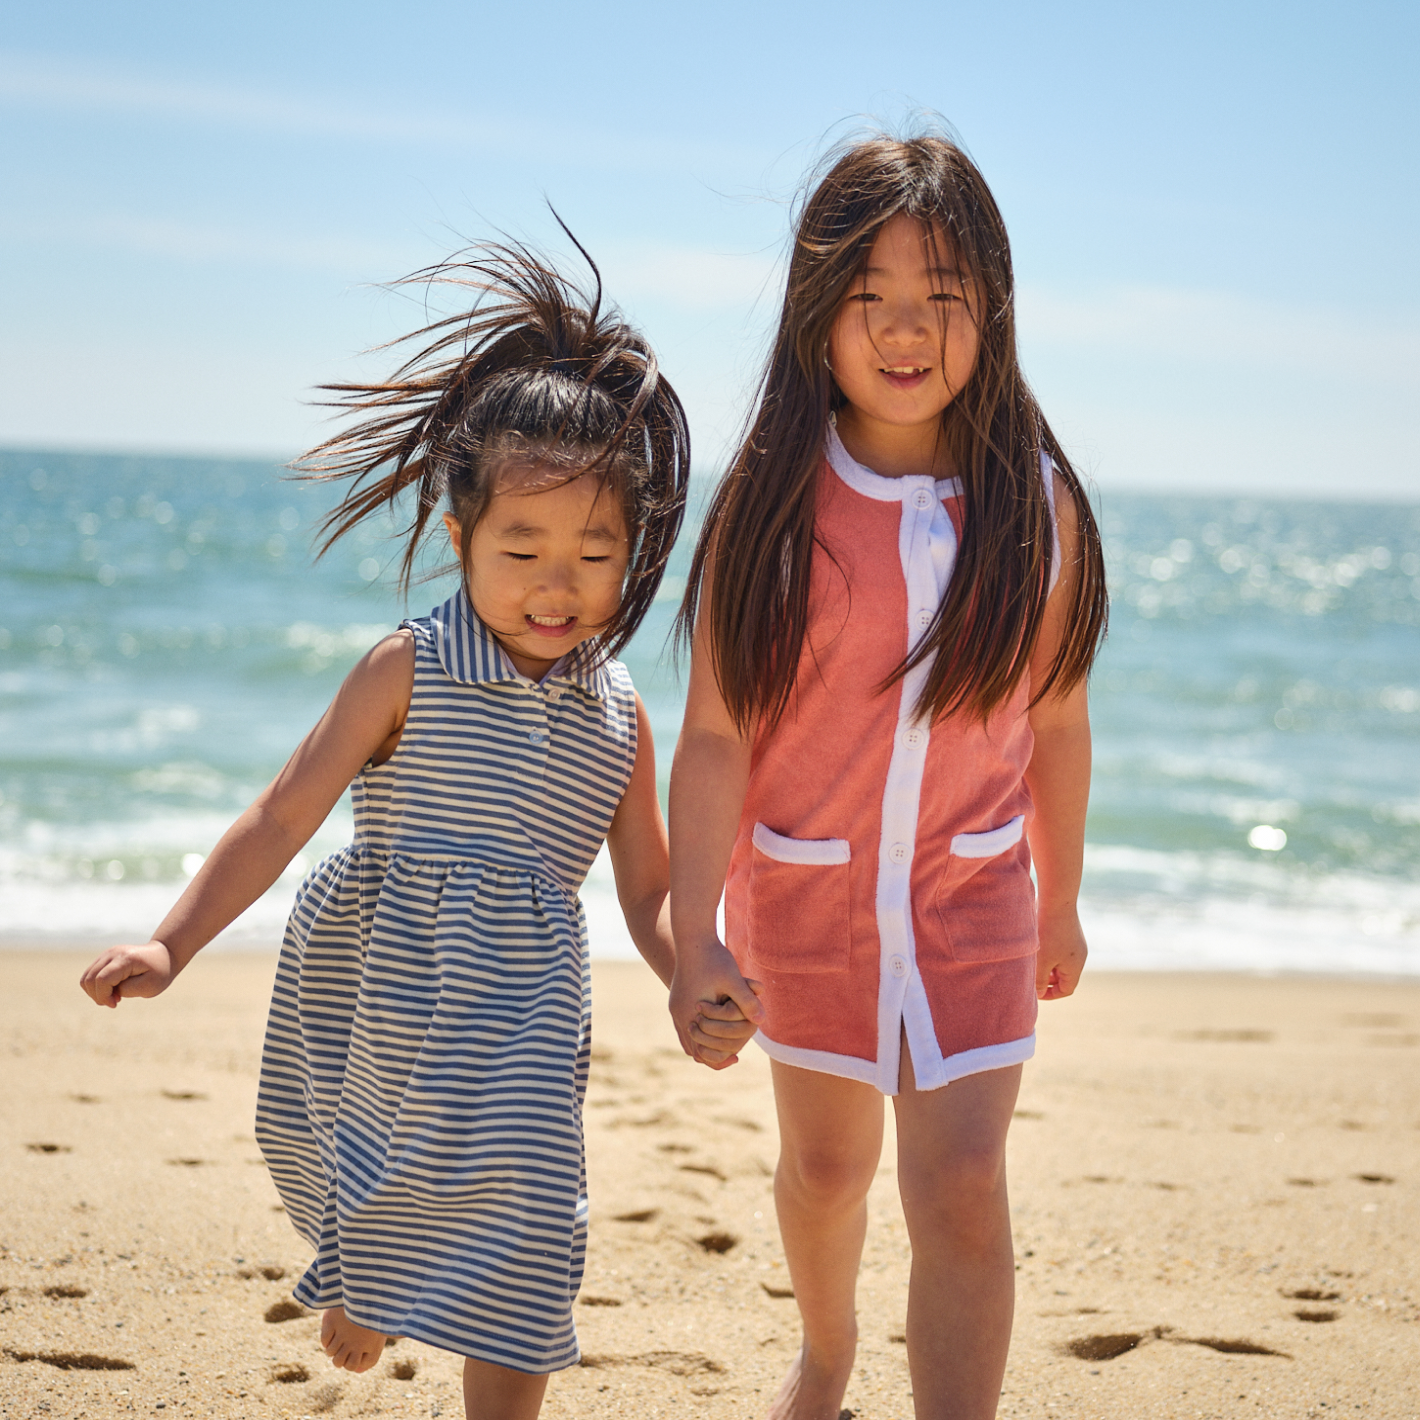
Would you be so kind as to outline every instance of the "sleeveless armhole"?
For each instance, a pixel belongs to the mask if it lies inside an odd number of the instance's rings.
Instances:
[[[1054,481],[1056,470],[1053,461],[1048,453],[1042,449],[1040,453],[1040,465],[1051,524],[1052,551],[1048,593],[1053,593],[1059,579],[1061,553]]]

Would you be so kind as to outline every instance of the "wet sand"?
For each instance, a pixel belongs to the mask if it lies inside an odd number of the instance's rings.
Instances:
[[[1038,1055],[1028,1067],[1009,1152],[1018,1268],[1017,1318],[1001,1416],[1096,1417],[1420,1417],[1420,985],[1222,976],[1093,975],[1075,1000],[1044,1007]],[[317,1320],[291,1303],[288,1289],[309,1255],[284,1218],[251,1135],[256,1073],[272,956],[233,953],[201,959],[166,997],[103,1013],[83,999],[75,982],[90,953],[5,952],[0,1037],[5,1082],[0,1129],[0,1416],[461,1416],[457,1358],[402,1340],[363,1378],[331,1371],[316,1345]],[[587,1276],[577,1310],[584,1364],[552,1379],[545,1416],[695,1416],[755,1420],[797,1346],[796,1314],[775,1228],[770,1184],[777,1144],[767,1062],[752,1046],[736,1068],[716,1076],[679,1056],[656,983],[639,965],[596,965],[595,1059],[587,1110],[593,1222]],[[904,1420],[912,1414],[903,1335],[908,1248],[896,1196],[891,1133],[871,1199],[872,1221],[860,1286],[861,1351],[846,1403],[858,1420]]]

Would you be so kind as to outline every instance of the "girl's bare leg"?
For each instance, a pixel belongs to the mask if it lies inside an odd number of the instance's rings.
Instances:
[[[856,1352],[855,1286],[866,1228],[866,1197],[880,1160],[883,1132],[883,1096],[869,1085],[774,1062],[772,1067],[782,1149],[775,1178],[776,1209],[790,1275],[803,1324],[802,1349],[771,1406],[769,1420],[837,1420]]]
[[[320,1338],[322,1349],[331,1360],[332,1365],[358,1373],[369,1370],[381,1358],[387,1339],[386,1335],[362,1326],[347,1318],[341,1306],[325,1309],[322,1315]]]
[[[1014,1300],[1014,1262],[1005,1173],[1005,1142],[1021,1079],[1020,1065],[980,1073],[928,1092],[917,1092],[906,1044],[897,1099],[899,1181],[912,1252],[906,1335],[916,1420],[988,1420],[996,1414],[1010,1340]]]
[[[528,1374],[472,1358],[465,1358],[463,1378],[464,1403],[467,1420],[537,1420],[549,1378],[547,1374]]]

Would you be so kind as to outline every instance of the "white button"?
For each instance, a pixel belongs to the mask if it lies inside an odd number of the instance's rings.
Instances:
[[[907,974],[908,968],[908,962],[900,955],[893,955],[889,960],[888,965],[890,970],[893,975],[899,978],[903,977]]]
[[[913,496],[912,501],[915,507],[921,510],[925,510],[931,506],[933,501],[933,496],[924,489],[920,489]]]
[[[909,860],[911,851],[908,845],[904,843],[896,843],[891,846],[888,852],[888,856],[892,862],[899,864],[905,863]]]
[[[544,740],[545,736],[543,732],[539,730],[535,730],[530,732],[528,737],[530,742],[535,745],[540,745]]]
[[[919,728],[908,728],[903,735],[903,742],[909,748],[916,749],[927,743],[928,736],[927,732]]]
[[[548,691],[548,699],[555,702],[559,700],[561,696],[561,689],[554,687]]]
[[[933,619],[933,612],[925,610],[919,610],[916,614],[916,621],[918,628],[925,629],[930,626]]]

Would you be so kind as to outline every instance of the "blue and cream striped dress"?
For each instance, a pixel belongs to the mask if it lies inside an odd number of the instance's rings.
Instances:
[[[581,1118],[589,1055],[590,993],[585,922],[577,894],[628,784],[637,750],[635,699],[629,676],[619,661],[597,663],[586,642],[537,685],[516,673],[461,591],[428,617],[409,621],[417,659],[408,719],[393,757],[361,771],[353,785],[355,841],[317,866],[301,886],[285,935],[265,1039],[257,1119],[258,1140],[291,1220],[317,1253],[294,1295],[313,1309],[341,1304],[358,1323],[524,1372],[541,1373],[569,1366],[579,1358],[571,1310],[583,1273],[587,1210]]]

